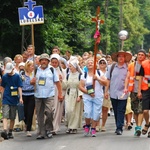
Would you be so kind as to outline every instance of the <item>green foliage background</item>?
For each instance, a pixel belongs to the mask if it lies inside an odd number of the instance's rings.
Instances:
[[[100,27],[101,37],[101,42],[98,47],[106,54],[110,54],[119,50],[120,50],[120,41],[118,38],[118,34],[121,29],[126,29],[129,33],[129,39],[125,41],[124,50],[128,50],[136,53],[141,47],[148,51],[150,44],[150,35],[149,37],[150,29],[150,0],[40,0],[36,1],[37,5],[43,5],[44,11],[45,22],[41,25],[35,25],[34,30],[36,54],[41,54],[42,52],[46,52],[50,54],[52,47],[56,45],[60,47],[62,54],[67,50],[72,50],[74,54],[81,54],[85,51],[89,51],[94,49],[94,42],[93,35],[94,35],[96,26],[91,20],[91,18],[96,16],[96,11],[98,5],[101,9],[100,15],[100,19],[102,19],[106,22]],[[21,53],[22,27],[19,25],[18,8],[23,6],[23,0],[18,1],[10,0],[6,0],[4,1],[0,1],[0,51],[2,56],[6,56],[14,57],[16,54]],[[24,50],[31,42],[31,26],[24,26],[25,33],[24,44]],[[121,13],[121,7],[122,9],[122,16]],[[120,22],[122,19],[122,25]]]

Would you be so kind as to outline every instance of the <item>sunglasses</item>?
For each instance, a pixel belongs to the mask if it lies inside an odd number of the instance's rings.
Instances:
[[[98,64],[106,64],[106,62],[102,61]]]

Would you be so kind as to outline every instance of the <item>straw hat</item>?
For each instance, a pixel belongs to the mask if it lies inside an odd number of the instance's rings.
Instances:
[[[121,51],[114,53],[113,53],[111,57],[112,57],[112,60],[117,62],[118,60],[118,55],[120,55],[120,54],[125,56],[125,61],[128,62],[132,59],[132,57],[131,53],[123,51],[122,49]]]

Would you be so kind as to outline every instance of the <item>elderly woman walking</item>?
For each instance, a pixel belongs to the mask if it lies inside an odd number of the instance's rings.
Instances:
[[[94,73],[94,60],[91,58],[89,58],[86,63],[87,69],[88,67],[88,72],[83,74],[80,81],[79,88],[84,94],[83,93],[84,111],[85,121],[86,125],[84,127],[84,135],[87,136],[90,132],[90,128],[91,126],[91,131],[92,137],[95,137],[96,135],[96,129],[95,129],[97,124],[99,120],[102,109],[103,99],[104,96],[103,91],[103,85],[104,87],[107,83],[107,82],[106,78],[102,75],[104,75],[102,72],[97,70],[95,74]],[[93,80],[95,80],[95,86],[93,86]],[[92,121],[92,126],[91,124]]]

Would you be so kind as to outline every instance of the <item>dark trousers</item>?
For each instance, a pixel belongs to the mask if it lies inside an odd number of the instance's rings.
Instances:
[[[25,120],[24,121],[27,127],[27,131],[31,131],[32,122],[35,106],[35,100],[34,95],[30,96],[23,96],[24,108],[24,112]]]
[[[123,131],[124,122],[124,118],[126,109],[127,99],[125,100],[120,100],[111,98],[112,105],[114,112],[116,126],[116,130],[120,130]]]

